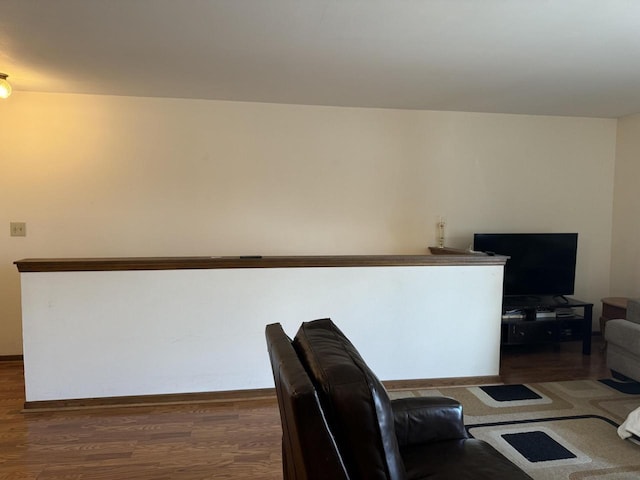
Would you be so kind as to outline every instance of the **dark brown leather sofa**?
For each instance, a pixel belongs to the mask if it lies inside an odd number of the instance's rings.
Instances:
[[[352,344],[329,318],[302,324],[293,342],[278,323],[266,326],[266,337],[275,383],[283,432],[282,447],[284,480],[366,480],[469,479],[514,480],[531,478],[487,443],[480,440],[469,438],[464,427],[461,405],[453,399],[442,397],[418,397],[390,400],[382,384],[368,367]]]

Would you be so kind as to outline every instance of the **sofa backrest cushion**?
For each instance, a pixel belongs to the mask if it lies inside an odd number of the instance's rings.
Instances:
[[[627,320],[640,324],[640,299],[637,298],[633,299],[629,299],[627,306],[627,314],[626,316]]]
[[[406,475],[399,451],[390,399],[382,384],[366,364],[354,346],[329,318],[303,323],[294,339],[293,344],[318,391],[327,420],[334,434],[347,470],[352,478],[372,480],[403,480]]]
[[[309,480],[350,480],[347,473],[333,436],[327,423],[315,388],[294,349],[289,338],[284,332],[280,323],[267,325],[265,333],[275,384],[283,433],[282,443],[283,469],[284,479]]]

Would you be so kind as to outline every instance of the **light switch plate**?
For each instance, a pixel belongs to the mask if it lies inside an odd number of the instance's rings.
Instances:
[[[26,236],[26,223],[24,222],[10,222],[10,236]]]

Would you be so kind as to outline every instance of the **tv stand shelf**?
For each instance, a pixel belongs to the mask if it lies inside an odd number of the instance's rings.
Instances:
[[[592,321],[592,312],[593,304],[569,297],[514,297],[506,296],[503,300],[503,313],[516,311],[521,312],[521,317],[506,318],[503,314],[501,341],[502,345],[517,345],[539,343],[553,343],[582,340],[583,345],[582,350],[583,355],[590,355],[591,351]],[[581,314],[575,311],[582,309]]]

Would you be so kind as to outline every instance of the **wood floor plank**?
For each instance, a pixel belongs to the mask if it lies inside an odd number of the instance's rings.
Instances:
[[[274,398],[251,401],[98,408],[41,412],[33,411],[23,412],[24,386],[22,362],[0,362],[0,480],[201,480],[216,479],[281,480],[281,432],[278,409]],[[595,336],[592,356],[581,356],[579,343],[503,351],[501,358],[502,381],[513,383],[608,377],[599,338]]]

